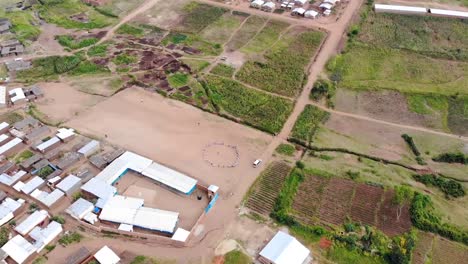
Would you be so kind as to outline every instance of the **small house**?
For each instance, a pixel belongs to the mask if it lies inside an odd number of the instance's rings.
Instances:
[[[18,104],[24,102],[26,102],[26,97],[22,88],[16,88],[14,89],[13,89],[8,92],[10,99],[10,100],[13,105]]]
[[[319,7],[322,11],[330,10],[334,7],[333,6],[332,4],[323,2],[323,3],[320,4]]]
[[[253,0],[255,1],[251,2],[250,7],[259,9],[266,3],[262,0]]]
[[[263,264],[305,264],[311,261],[310,250],[297,241],[297,239],[281,231],[279,231],[266,246],[262,250],[259,254],[259,261]]]
[[[295,5],[300,6],[304,6],[307,2],[307,0],[296,0],[294,1]]]
[[[306,11],[304,8],[295,8],[294,10],[293,8],[292,15],[300,16],[304,16],[304,15]]]
[[[0,19],[0,35],[3,34],[9,33],[10,31],[10,27],[12,26],[11,22],[7,19]]]
[[[304,17],[313,19],[317,18],[319,13],[317,11],[313,10],[307,10],[304,15]]]
[[[374,7],[375,12],[379,13],[380,12],[388,13],[405,14],[418,14],[423,15],[427,14],[427,8],[423,7],[415,7],[407,6],[393,5],[379,4],[375,4]]]
[[[105,246],[99,250],[94,256],[95,259],[101,264],[116,264],[120,262],[120,259],[117,254],[114,253],[109,247]]]
[[[271,2],[267,2],[261,7],[261,11],[262,10],[266,12],[272,12],[274,11],[276,7],[275,3]]]

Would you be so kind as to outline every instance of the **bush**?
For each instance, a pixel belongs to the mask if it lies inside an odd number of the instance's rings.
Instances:
[[[305,168],[305,164],[301,161],[296,161],[296,167],[299,169],[303,170]]]
[[[335,92],[335,88],[333,84],[329,81],[321,79],[320,79],[315,82],[313,87],[311,91],[310,98],[316,101],[318,101],[325,97],[328,99],[330,99],[334,96]]]
[[[443,153],[433,158],[433,161],[438,162],[453,163],[468,164],[468,155],[466,155],[462,153]]]
[[[65,35],[58,35],[60,36],[56,36],[56,38],[60,45],[67,47],[71,49],[79,49],[93,45],[97,43],[98,39],[93,37],[91,38],[85,38],[80,40],[76,40],[73,36]]]
[[[421,153],[419,151],[416,146],[412,137],[406,134],[403,134],[402,137],[409,146],[412,151],[413,152],[415,156],[420,156]]]
[[[426,174],[422,175],[413,175],[413,178],[417,181],[422,183],[426,185],[429,185],[437,187],[447,196],[445,197],[455,197],[453,198],[461,197],[465,195],[465,192],[462,185],[460,183],[450,179],[446,179],[430,174]]]
[[[235,250],[228,252],[224,257],[224,263],[227,264],[248,264],[252,263],[252,259],[247,255],[241,251],[239,250]]]
[[[52,217],[51,220],[56,222],[60,224],[65,224],[65,220],[64,217],[60,216],[57,215],[57,216]]]
[[[124,24],[118,28],[116,32],[118,34],[123,34],[130,35],[138,37],[140,37],[144,35],[144,30],[138,27],[133,26],[128,24]]]
[[[48,165],[42,168],[37,172],[37,176],[38,176],[43,179],[44,179],[48,176],[54,172],[54,169]]]
[[[83,237],[82,235],[76,232],[71,232],[73,233],[67,234],[65,235],[60,238],[58,242],[63,246],[66,246],[73,243],[77,243],[80,242]]]
[[[463,243],[468,245],[468,233],[466,230],[462,230],[452,225],[446,223],[442,223],[441,218],[435,211],[431,200],[429,196],[419,193],[415,193],[412,201],[410,210],[411,218],[413,225],[418,228],[422,230],[435,233],[452,240]]]
[[[50,245],[45,246],[45,249],[49,252],[50,252],[55,249],[56,245],[52,244]]]
[[[296,150],[294,146],[290,144],[283,144],[285,143],[281,144],[276,148],[276,152],[283,155],[290,156],[294,156]]]
[[[9,239],[9,233],[10,233],[8,229],[5,227],[1,227],[0,230],[0,247],[1,247],[7,243]]]

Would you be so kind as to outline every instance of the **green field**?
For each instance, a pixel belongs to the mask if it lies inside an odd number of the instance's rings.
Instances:
[[[419,54],[401,50],[383,48],[371,47],[356,43],[347,46],[347,52],[334,58],[328,63],[327,67],[330,73],[330,79],[338,81],[338,87],[344,88],[365,90],[382,89],[388,89],[397,90],[407,93],[432,93],[448,95],[453,95],[457,93],[464,94],[468,94],[468,63],[434,59]]]
[[[297,35],[294,39],[288,39],[266,53],[263,61],[252,60],[245,63],[236,76],[238,80],[267,91],[287,96],[294,96],[299,93],[306,80],[306,67],[322,41],[323,33],[315,31],[307,31]]]
[[[220,111],[241,119],[251,125],[259,128],[270,133],[278,133],[292,110],[293,105],[292,101],[285,99],[273,96],[251,89],[245,87],[241,84],[235,81],[220,77],[210,76],[206,76],[206,84],[212,103],[220,109]]]
[[[215,43],[223,44],[227,42],[231,36],[235,31],[241,24],[246,17],[234,15],[230,13],[226,13],[213,23],[208,26],[201,32],[201,36],[208,41]]]
[[[177,28],[177,30],[190,33],[199,33],[208,26],[216,22],[227,10],[221,8],[195,2],[191,2],[184,7],[185,14],[183,15],[182,20]]]
[[[33,41],[37,39],[41,32],[39,28],[39,21],[35,18],[31,12],[27,11],[16,11],[8,13],[4,13],[3,8],[0,12],[0,17],[4,17],[9,19],[12,24],[12,32],[15,33],[16,38],[25,45],[27,41]]]
[[[237,50],[241,48],[249,42],[262,28],[266,22],[266,19],[256,16],[249,16],[241,28],[233,35],[232,39],[228,42],[226,46],[229,51]]]
[[[104,14],[116,16],[122,16],[129,13],[129,12],[133,10],[144,2],[144,0],[134,0],[130,1],[126,0],[110,0],[106,2],[106,4],[95,9]]]
[[[240,50],[246,53],[251,54],[260,53],[266,51],[274,45],[276,41],[280,38],[281,33],[286,30],[289,24],[282,22],[276,21],[270,20],[272,21],[268,21],[261,31]]]
[[[233,75],[235,71],[235,68],[226,64],[221,63],[217,65],[211,70],[211,73],[221,76],[231,78]]]
[[[61,1],[52,1],[48,4],[42,5],[39,8],[39,12],[42,18],[46,20],[46,22],[55,24],[62,27],[72,29],[87,29],[102,28],[110,25],[116,21],[116,19],[110,16],[104,15],[93,8],[83,3],[79,0],[65,0]],[[89,20],[88,22],[82,22],[72,19],[71,17],[80,14],[85,14]]]
[[[328,117],[329,117],[329,113],[323,111],[312,105],[307,105],[296,121],[292,131],[290,137],[296,140],[298,140],[306,144],[312,141],[314,137],[322,122],[325,122]]]
[[[457,19],[422,16],[401,15],[389,14],[376,14],[370,11],[367,17],[362,24],[358,39],[361,42],[367,43],[374,46],[408,50],[417,52],[424,55],[442,58],[463,60],[468,61],[468,33],[466,21]]]

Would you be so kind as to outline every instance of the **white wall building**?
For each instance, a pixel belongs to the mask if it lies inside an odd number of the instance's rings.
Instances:
[[[279,230],[278,232],[260,253],[260,257],[259,258],[260,262],[267,264],[302,264],[307,263],[310,256],[310,250],[304,246],[293,237]]]

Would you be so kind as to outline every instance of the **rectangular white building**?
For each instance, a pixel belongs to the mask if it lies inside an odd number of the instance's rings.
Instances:
[[[17,226],[15,227],[15,231],[24,236],[27,234],[35,227],[45,220],[45,219],[49,217],[47,211],[43,210],[39,210],[34,212],[34,213],[30,215],[22,222]]]

